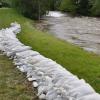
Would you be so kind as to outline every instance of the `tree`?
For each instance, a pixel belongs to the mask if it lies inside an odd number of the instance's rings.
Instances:
[[[18,12],[19,10],[21,14],[22,12],[23,15],[32,19],[40,19],[41,16],[44,15],[49,8],[48,9],[49,5],[48,7],[49,4],[47,0],[12,0],[12,4],[16,9],[17,7]]]
[[[71,12],[73,14],[77,13],[76,12],[77,7],[76,4],[76,0],[62,0],[60,7],[60,10],[66,12]]]
[[[89,0],[79,0],[78,5],[77,12],[82,15],[89,15],[90,11],[90,7]]]
[[[11,5],[11,1],[9,0],[0,0],[0,7],[10,7]]]
[[[69,12],[73,14],[84,15],[90,15],[91,9],[91,7],[93,0],[62,0],[60,8],[60,10],[65,12]]]
[[[92,15],[96,16],[100,16],[100,0],[94,0],[93,2],[93,6],[91,11],[92,13]]]
[[[59,7],[62,0],[48,0],[49,2],[50,10],[54,10],[52,11],[57,10],[58,10]]]

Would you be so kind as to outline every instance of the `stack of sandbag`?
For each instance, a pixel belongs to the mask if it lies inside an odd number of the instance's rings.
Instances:
[[[16,34],[20,32],[21,30],[21,29],[20,25],[16,23],[12,23],[11,26],[11,27],[4,29],[0,30],[0,50],[6,55],[10,58],[13,59],[13,62],[21,72],[26,73],[26,75],[27,79],[33,83],[33,87],[36,88],[37,88],[38,92],[38,94],[37,94],[41,100],[100,100],[100,95],[94,91],[94,89],[87,83],[83,79],[79,79],[79,78],[68,71],[54,61],[41,55],[41,54],[35,51],[31,50],[31,47],[27,46],[26,46],[19,41],[16,37]]]

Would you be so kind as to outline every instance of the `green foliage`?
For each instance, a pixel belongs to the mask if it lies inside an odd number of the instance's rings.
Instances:
[[[60,5],[62,0],[49,0],[50,10],[58,10],[58,9]]]
[[[49,4],[47,0],[28,0],[30,1],[26,0],[16,0],[12,1],[14,3],[12,3],[14,7],[15,7],[19,10],[17,11],[21,11],[19,12],[23,14],[23,15],[32,19],[40,19],[41,16],[45,14],[48,9],[49,5],[47,4]]]
[[[69,12],[73,14],[74,12],[74,14],[85,15],[90,15],[91,9],[93,2],[93,0],[62,0],[62,2],[60,8],[61,11]],[[99,0],[99,2],[100,2],[100,1]]]
[[[0,7],[10,7],[11,5],[11,0],[0,0]]]
[[[92,10],[91,10],[93,15],[96,16],[100,16],[100,0],[94,0]]]
[[[60,8],[61,11],[74,13],[76,12],[76,9],[77,7],[74,1],[75,0],[62,0]]]
[[[78,13],[82,15],[89,15],[90,13],[90,7],[89,0],[80,0],[78,4],[77,14]]]

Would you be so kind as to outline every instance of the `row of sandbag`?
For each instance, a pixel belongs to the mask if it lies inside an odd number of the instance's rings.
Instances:
[[[38,89],[38,95],[40,99],[47,100],[100,100],[100,95],[94,91],[94,89],[82,79],[80,80],[79,81],[78,77],[72,74],[60,65],[50,59],[47,58],[39,54],[38,52],[31,50],[31,47],[27,46],[26,46],[19,41],[16,37],[16,34],[20,32],[21,30],[21,29],[20,25],[16,23],[12,23],[10,28],[8,28],[0,30],[0,50],[6,55],[10,58],[13,59],[13,62],[17,67],[20,71],[26,73],[27,78],[28,80],[33,82],[33,86]]]

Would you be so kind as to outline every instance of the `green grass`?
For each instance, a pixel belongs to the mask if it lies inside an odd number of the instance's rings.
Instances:
[[[33,90],[32,88],[32,84],[28,82],[24,75],[18,71],[16,67],[14,66],[13,65],[11,60],[10,60],[5,56],[1,55],[1,52],[0,55],[0,100],[38,100],[36,96],[36,90]]]
[[[33,27],[33,24],[34,22],[28,19],[23,17],[14,10],[12,9],[1,9],[0,12],[0,27],[8,27],[8,25],[12,22],[16,21],[21,24],[22,28],[22,30],[21,34],[18,34],[18,38],[25,44],[30,46],[35,50],[39,52],[43,55],[47,57],[52,59],[63,66],[68,70],[79,77],[84,79],[93,86],[95,90],[99,93],[100,93],[100,56],[98,56],[92,53],[89,53],[78,47],[64,41],[58,39],[47,33],[41,32],[37,30]]]

